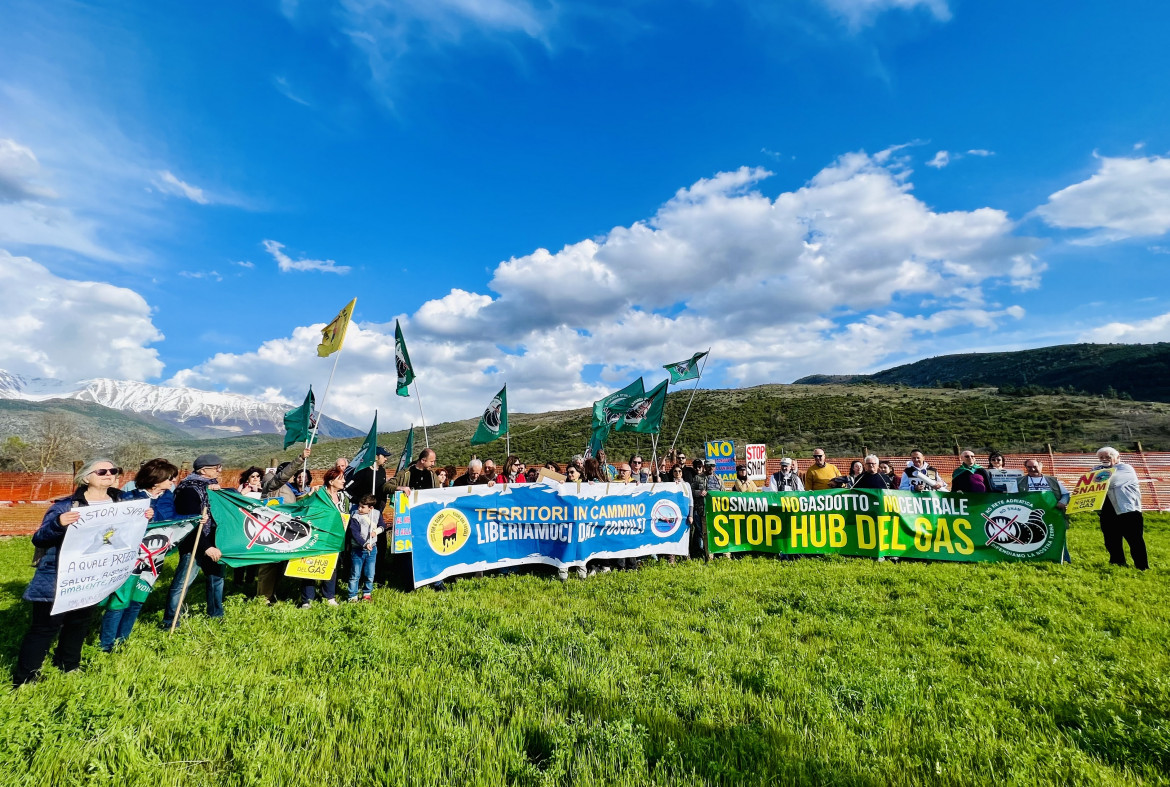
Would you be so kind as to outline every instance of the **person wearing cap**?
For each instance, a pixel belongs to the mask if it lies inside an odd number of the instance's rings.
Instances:
[[[820,447],[812,451],[813,464],[806,469],[803,480],[805,489],[809,491],[830,489],[832,480],[842,475],[834,464],[827,463],[825,450]]]
[[[736,479],[733,483],[732,490],[739,492],[758,492],[759,490],[753,481],[748,478],[747,473],[747,469],[745,464],[738,464],[736,468]]]
[[[804,491],[805,487],[796,467],[795,461],[788,457],[783,457],[780,463],[780,470],[770,476],[765,491]]]
[[[375,451],[375,462],[371,466],[355,472],[348,478],[345,492],[353,499],[358,499],[367,494],[372,494],[375,498],[375,509],[379,514],[384,511],[388,498],[387,482],[385,467],[391,452],[379,445]]]
[[[208,513],[201,530],[196,529],[179,543],[179,561],[170,587],[162,624],[164,629],[169,629],[174,621],[184,589],[184,581],[191,561],[195,560],[197,568],[190,574],[192,582],[201,570],[207,575],[207,616],[215,618],[223,616],[223,567],[219,562],[222,555],[215,545],[216,523],[209,510],[208,491],[219,489],[219,479],[223,469],[223,460],[215,454],[203,454],[195,458],[192,466],[194,471],[180,482],[174,492],[175,517],[183,517]],[[200,533],[197,553],[194,548],[196,533]]]

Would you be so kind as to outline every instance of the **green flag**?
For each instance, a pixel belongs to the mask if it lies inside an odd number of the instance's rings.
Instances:
[[[198,526],[198,515],[181,519],[151,522],[139,546],[136,564],[126,582],[106,599],[102,606],[115,610],[126,609],[131,602],[144,602],[153,588],[167,556],[176,549],[180,541]]]
[[[639,378],[624,388],[597,401],[594,405],[592,426],[595,430],[600,426],[612,427],[620,421],[632,403],[645,395],[642,379]]]
[[[408,386],[414,380],[415,375],[398,321],[396,319],[395,336],[395,360],[397,376],[397,389],[396,393],[400,396],[409,396]]]
[[[375,411],[374,419],[370,430],[365,440],[349,464],[347,470],[355,473],[375,464],[377,445],[377,411]]]
[[[610,428],[607,424],[603,424],[594,426],[590,441],[585,453],[586,458],[595,457],[604,447],[609,436]]]
[[[506,390],[506,384],[489,403],[483,414],[475,433],[471,439],[471,446],[489,443],[498,439],[508,433],[508,416]]]
[[[315,404],[315,398],[310,385],[308,393],[302,405],[285,413],[284,418],[285,435],[284,444],[285,450],[295,443],[307,442],[312,435],[312,415]]]
[[[395,474],[396,475],[402,472],[408,467],[411,462],[411,457],[413,450],[413,423],[408,433],[405,445],[397,466]]]
[[[637,398],[631,402],[623,417],[614,427],[614,431],[623,431],[656,434],[660,432],[661,424],[669,380],[663,380],[660,384],[642,397]]]
[[[706,356],[709,351],[694,354],[690,359],[666,365],[663,367],[669,371],[670,375],[670,384],[676,384],[685,381],[698,378],[700,373],[699,372],[698,362]]]
[[[337,553],[344,548],[345,528],[340,512],[323,487],[292,505],[266,505],[261,501],[241,495],[233,491],[213,490],[208,493],[210,512],[216,523],[215,545],[223,554],[222,563],[234,567],[275,562],[304,557]]]

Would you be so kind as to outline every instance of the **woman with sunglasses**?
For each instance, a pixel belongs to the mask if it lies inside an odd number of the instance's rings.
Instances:
[[[92,627],[96,605],[55,615],[51,613],[56,593],[58,553],[68,528],[81,518],[77,508],[121,499],[122,495],[116,484],[121,470],[107,459],[94,459],[85,463],[75,477],[76,490],[71,496],[55,501],[46,513],[32,540],[40,555],[34,576],[22,597],[32,605],[30,626],[23,639],[13,676],[14,685],[18,686],[33,680],[39,675],[44,659],[56,639],[58,643],[53,659],[54,665],[63,672],[72,672],[80,667],[82,646]],[[149,520],[153,513],[148,507],[145,514]]]

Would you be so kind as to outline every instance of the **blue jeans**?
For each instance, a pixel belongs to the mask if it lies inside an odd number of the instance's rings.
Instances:
[[[364,576],[365,580],[362,584],[362,594],[371,594],[373,589],[375,568],[378,551],[376,547],[368,551],[364,549],[354,549],[350,550],[351,570],[348,592],[348,597],[353,598],[358,595],[359,583]]]
[[[163,628],[170,629],[177,612],[180,598],[183,594],[183,581],[190,563],[194,558],[192,553],[179,555],[179,561],[168,594],[168,598],[162,624]],[[214,576],[206,575],[207,587],[206,595],[207,603],[207,616],[215,618],[223,616],[223,596],[224,578],[220,576]],[[192,572],[192,584],[201,571],[197,563]]]
[[[144,602],[130,602],[126,609],[107,609],[102,617],[100,626],[99,643],[102,650],[108,653],[114,647],[128,638],[142,608]]]
[[[322,597],[326,599],[335,599],[338,572],[341,562],[339,558],[334,568],[332,575],[330,579],[321,581],[322,587]],[[302,580],[301,599],[302,604],[314,601],[317,580],[306,579]]]

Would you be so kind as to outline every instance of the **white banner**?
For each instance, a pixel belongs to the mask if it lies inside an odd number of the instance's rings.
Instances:
[[[144,514],[150,503],[149,498],[128,501],[101,503],[75,509],[81,519],[68,527],[58,554],[56,594],[52,611],[54,615],[97,604],[124,583],[136,565],[139,549],[148,525]]]
[[[766,467],[767,453],[765,444],[748,444],[746,447],[746,466],[748,479],[753,481],[760,480],[766,480],[767,476]]]

